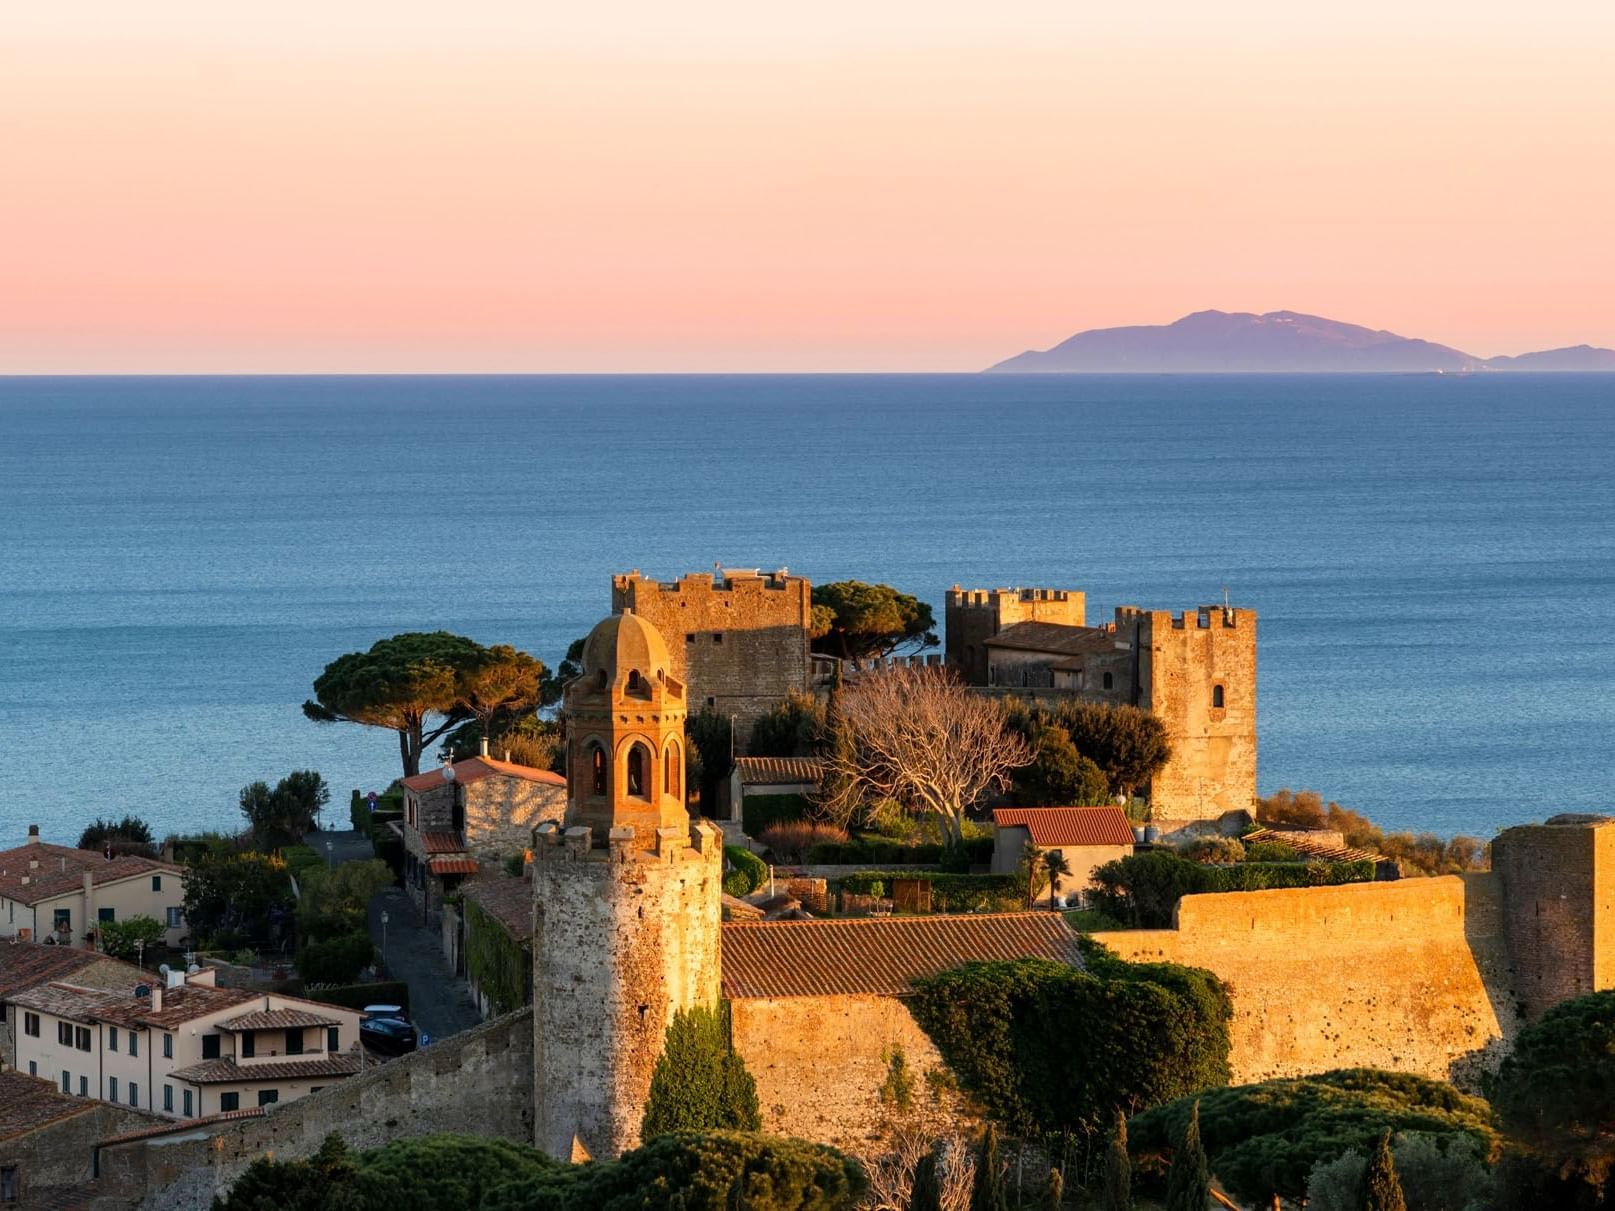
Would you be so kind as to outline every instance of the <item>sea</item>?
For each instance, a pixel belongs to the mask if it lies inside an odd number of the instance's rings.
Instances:
[[[311,767],[332,785],[338,822],[351,789],[382,790],[400,771],[395,737],[378,729],[309,723],[299,708],[327,661],[400,631],[443,629],[528,650],[552,664],[610,608],[610,574],[633,569],[666,579],[720,565],[887,582],[932,604],[938,620],[950,585],[1082,588],[1092,622],[1122,603],[1177,610],[1226,599],[1259,612],[1259,788],[1314,788],[1394,829],[1479,835],[1560,812],[1615,808],[1615,376],[1491,374],[1470,376],[840,376],[0,378],[0,848],[20,843],[30,822],[67,844],[92,817],[136,813],[163,832],[238,827],[240,787]]]

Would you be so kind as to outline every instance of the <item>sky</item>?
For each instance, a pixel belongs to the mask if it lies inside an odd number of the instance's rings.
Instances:
[[[1196,0],[820,0],[801,6],[741,0],[357,0],[222,4],[215,0],[81,0],[7,6],[0,46],[0,373],[501,372],[969,370],[1091,327],[1166,322],[1193,310],[1300,310],[1440,341],[1484,356],[1585,342],[1615,347],[1615,3],[1595,2]]]

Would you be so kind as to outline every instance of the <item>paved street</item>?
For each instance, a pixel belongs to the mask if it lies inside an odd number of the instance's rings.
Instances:
[[[437,935],[420,924],[420,915],[404,891],[391,886],[373,898],[370,908],[371,935],[379,948],[382,944],[381,912],[388,912],[384,960],[391,978],[406,982],[410,990],[410,1015],[417,1028],[438,1040],[476,1025],[481,1021],[465,981],[452,975]]]

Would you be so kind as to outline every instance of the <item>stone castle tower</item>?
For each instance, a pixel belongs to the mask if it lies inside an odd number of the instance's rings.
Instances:
[[[651,1077],[674,1012],[718,1003],[720,931],[722,832],[705,820],[692,824],[684,806],[686,686],[673,674],[666,645],[656,629],[629,609],[598,623],[584,644],[582,675],[566,687],[568,800],[563,828],[548,822],[535,830],[533,847],[535,1143],[560,1160],[609,1159],[636,1146]]]
[[[1019,623],[1035,621],[1080,628],[1085,626],[1085,594],[1080,590],[1036,588],[1005,588],[989,590],[966,590],[955,584],[945,598],[945,662],[957,669],[968,685],[989,685],[988,660],[984,643],[1002,630]]]

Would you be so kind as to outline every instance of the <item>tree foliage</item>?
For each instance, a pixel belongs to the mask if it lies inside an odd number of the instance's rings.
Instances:
[[[1297,1201],[1305,1195],[1308,1176],[1314,1166],[1354,1148],[1366,1155],[1384,1131],[1426,1133],[1444,1141],[1469,1138],[1490,1157],[1498,1143],[1489,1106],[1479,1099],[1465,1096],[1448,1084],[1409,1074],[1366,1069],[1348,1069],[1310,1076],[1198,1092],[1200,1131],[1212,1170],[1232,1195],[1245,1202],[1264,1202],[1275,1194]],[[1166,1149],[1182,1134],[1195,1098],[1182,1098],[1135,1116],[1130,1123],[1134,1151]]]
[[[768,879],[768,866],[758,856],[746,848],[725,845],[724,852],[726,866],[730,868],[723,881],[723,889],[729,896],[744,897],[759,889]]]
[[[154,852],[152,830],[144,820],[131,814],[126,814],[118,821],[98,817],[83,830],[77,844],[78,849],[101,851],[111,849],[114,854],[131,853],[149,855]]]
[[[1017,1134],[1066,1130],[1092,1136],[1105,1131],[1118,1112],[1131,1113],[1228,1080],[1230,1001],[1220,982],[1208,972],[1169,964],[1138,964],[1120,961],[1096,944],[1084,943],[1086,969],[1047,960],[972,963],[916,981],[911,1011],[954,1071],[992,1117]]]
[[[369,931],[369,903],[375,895],[392,884],[392,875],[385,862],[375,859],[345,863],[332,867],[318,866],[305,870],[302,876],[297,916],[299,926],[306,939],[321,940]]]
[[[193,853],[183,875],[185,916],[195,939],[228,950],[249,942],[266,943],[278,940],[291,918],[293,898],[287,865],[280,858],[255,852],[235,852],[221,846],[211,846]]]
[[[374,958],[374,948],[368,933],[358,932],[305,944],[297,953],[296,964],[299,975],[310,984],[346,985],[352,983],[363,969],[371,964]]]
[[[1395,1168],[1409,1211],[1477,1211],[1489,1205],[1494,1185],[1493,1177],[1480,1146],[1468,1136],[1434,1137],[1417,1133],[1401,1133],[1392,1140]],[[1364,1211],[1368,1158],[1354,1148],[1331,1160],[1317,1163],[1309,1174],[1306,1190],[1306,1205],[1310,1211]],[[1520,1201],[1507,1206],[1554,1205],[1550,1202]]]
[[[1165,726],[1158,717],[1136,707],[1066,699],[1055,705],[1012,698],[1003,703],[1006,721],[1013,730],[1049,751],[1046,774],[1033,767],[1023,773],[1029,784],[1021,799],[1028,804],[1041,793],[1066,786],[1090,801],[1108,802],[1117,795],[1129,797],[1148,783],[1170,758],[1171,750]],[[1095,766],[1104,779],[1107,795],[1099,797],[1083,760]],[[1059,797],[1040,800],[1043,804],[1064,805],[1067,801]],[[1037,785],[1038,778],[1049,778],[1049,787]]]
[[[711,707],[705,705],[700,711],[687,716],[685,726],[687,745],[686,785],[699,787],[703,813],[709,817],[715,814],[721,784],[729,775],[733,767],[733,733],[731,720]]]
[[[97,937],[100,950],[116,958],[134,960],[145,951],[151,950],[162,938],[165,932],[165,924],[152,917],[141,914],[121,920],[100,922],[97,926]]]
[[[730,1046],[727,1003],[717,1008],[694,1007],[676,1012],[668,1027],[664,1047],[654,1069],[640,1133],[645,1140],[669,1133],[715,1130],[757,1131],[761,1124],[755,1084],[741,1057]]]
[[[887,585],[843,580],[812,587],[815,637],[811,643],[814,651],[837,656],[860,667],[871,659],[889,656],[905,646],[917,651],[939,645],[931,606]]]
[[[1210,1178],[1205,1151],[1202,1145],[1199,1123],[1199,1103],[1191,1102],[1191,1108],[1182,1132],[1175,1141],[1168,1176],[1165,1204],[1166,1211],[1206,1211],[1210,1196]]]
[[[1115,1124],[1107,1148],[1101,1202],[1102,1211],[1132,1211],[1131,1178],[1132,1174],[1131,1157],[1128,1149],[1126,1117],[1119,1110],[1115,1117]]]
[[[997,1127],[991,1121],[985,1127],[978,1151],[970,1202],[970,1211],[1009,1211],[1008,1191],[1005,1176],[1006,1165],[1001,1155]]]
[[[306,833],[316,828],[319,810],[330,800],[329,790],[319,772],[307,770],[293,772],[280,780],[273,789],[264,781],[256,781],[242,788],[239,795],[239,806],[253,834],[254,842],[262,849],[277,849],[299,842]]]
[[[1365,1181],[1365,1211],[1408,1211],[1392,1154],[1391,1133],[1388,1128],[1380,1136],[1369,1159]]]
[[[1098,765],[1078,751],[1065,729],[1049,724],[1037,729],[1030,738],[1035,754],[1031,763],[1016,772],[1010,796],[1015,803],[1025,806],[1096,806],[1109,804],[1113,799],[1108,780]]]
[[[1150,850],[1104,864],[1093,871],[1094,886],[1088,891],[1089,904],[1110,916],[1142,928],[1171,928],[1175,907],[1184,895],[1294,887],[1323,886],[1374,880],[1374,861],[1285,863],[1269,864],[1248,862],[1221,868],[1194,863],[1164,850]]]
[[[760,757],[808,757],[817,755],[828,742],[829,729],[827,709],[812,693],[793,692],[753,722],[747,749],[748,755]]]

